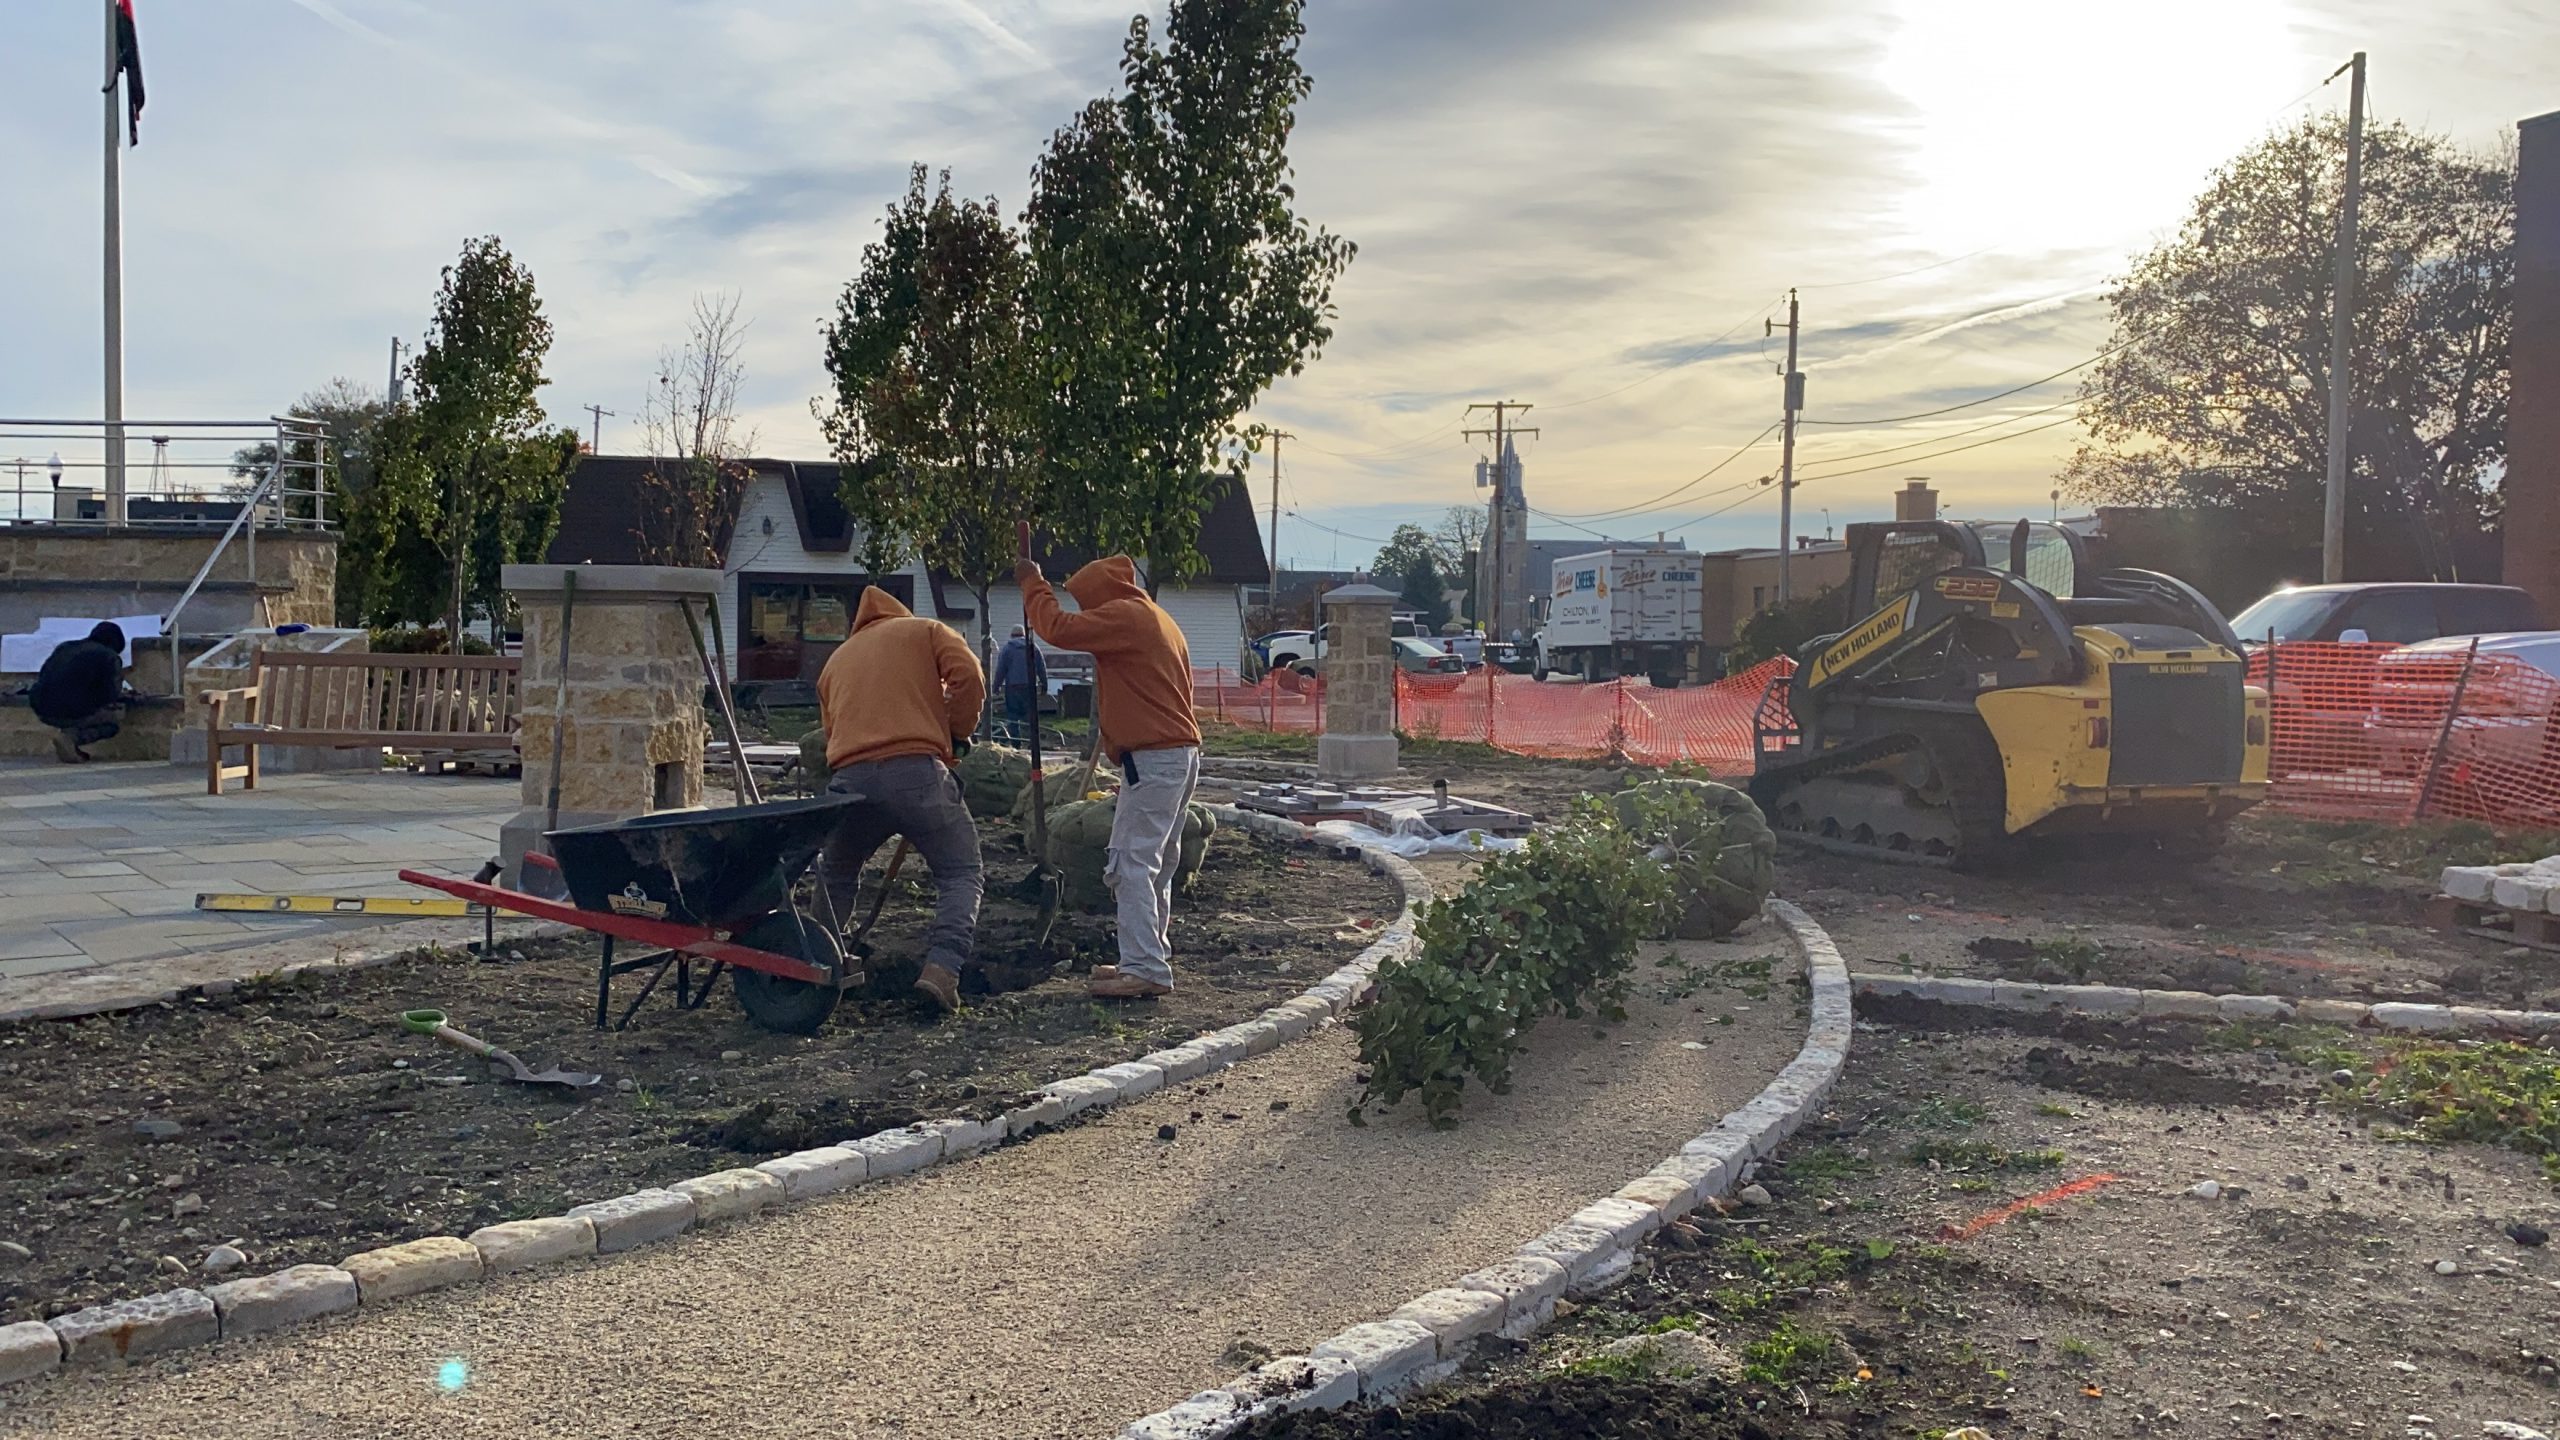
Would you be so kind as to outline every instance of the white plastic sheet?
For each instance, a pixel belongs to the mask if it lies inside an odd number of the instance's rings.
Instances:
[[[1343,841],[1356,841],[1376,845],[1408,859],[1433,854],[1488,854],[1519,849],[1524,842],[1473,828],[1445,836],[1417,817],[1408,816],[1401,820],[1396,831],[1390,834],[1347,820],[1326,820],[1313,827],[1317,836]]]

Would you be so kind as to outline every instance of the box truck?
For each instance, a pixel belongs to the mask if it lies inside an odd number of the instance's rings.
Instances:
[[[1642,674],[1660,689],[1704,681],[1702,561],[1695,551],[1657,547],[1605,549],[1555,561],[1545,622],[1537,640],[1536,672],[1540,680],[1554,674],[1574,675],[1592,682]]]

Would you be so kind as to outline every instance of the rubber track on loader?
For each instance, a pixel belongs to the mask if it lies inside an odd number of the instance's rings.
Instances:
[[[1976,870],[1999,864],[2015,850],[2006,830],[2005,776],[1997,746],[1978,716],[1912,713],[1905,731],[1824,753],[1814,759],[1783,765],[1754,777],[1749,788],[1781,838],[1813,848],[1869,860],[1921,868]],[[1931,856],[1785,828],[1776,824],[1777,803],[1787,788],[1799,782],[1854,770],[1874,760],[1915,749],[1928,750],[1933,767],[1950,780],[1959,846],[1955,856]]]

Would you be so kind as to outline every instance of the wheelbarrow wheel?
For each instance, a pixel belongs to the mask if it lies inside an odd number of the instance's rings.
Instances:
[[[732,966],[733,987],[741,1007],[755,1024],[772,1032],[807,1036],[818,1033],[839,1003],[843,991],[835,985],[811,983]],[[843,973],[843,952],[834,937],[821,922],[798,918],[788,909],[770,913],[733,937],[738,944],[800,959],[835,976]]]

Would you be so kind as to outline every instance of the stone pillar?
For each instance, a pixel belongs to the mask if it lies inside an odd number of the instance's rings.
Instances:
[[[1319,776],[1330,781],[1367,781],[1391,775],[1398,766],[1398,744],[1395,734],[1395,659],[1390,634],[1391,610],[1398,596],[1378,587],[1363,582],[1331,591],[1322,596],[1322,622],[1333,626],[1323,663],[1323,733],[1319,736],[1317,758]]]
[[[2531,592],[2542,607],[2546,624],[2560,624],[2560,111],[2521,122],[2515,188],[2516,213],[2510,396],[2507,405],[2502,580]]]
[[[508,885],[518,883],[520,856],[539,845],[546,824],[554,724],[563,726],[559,826],[565,828],[702,805],[707,722],[702,706],[705,676],[677,601],[691,602],[709,641],[705,601],[720,591],[718,571],[670,567],[527,564],[504,566],[501,581],[521,605],[524,638],[521,689],[522,810],[502,828],[501,849]],[[559,717],[561,617],[565,575],[576,572],[575,600],[570,617],[566,719]]]

